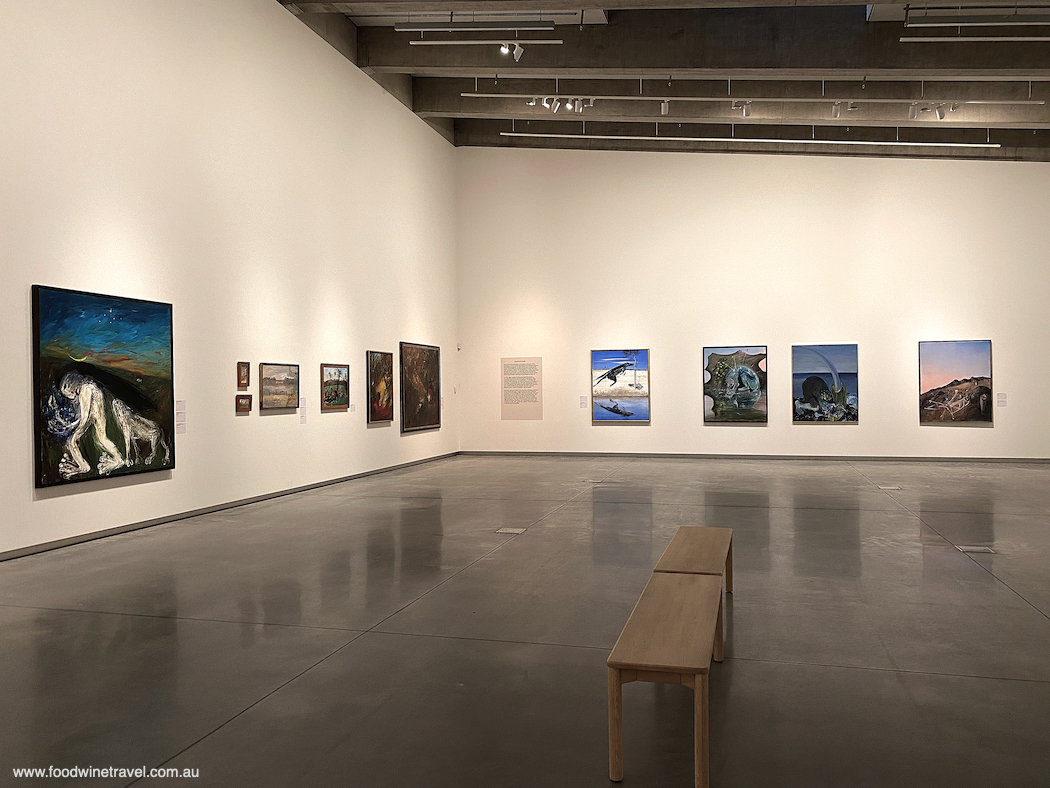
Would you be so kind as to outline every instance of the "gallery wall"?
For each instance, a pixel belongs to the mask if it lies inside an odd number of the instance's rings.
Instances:
[[[5,371],[8,417],[0,421],[0,501],[0,553],[453,452],[459,447],[454,399],[456,306],[453,148],[273,0],[96,0],[39,4],[4,2],[0,34],[0,258],[2,263],[0,364]],[[33,478],[30,287],[39,284],[173,303],[175,399],[185,402],[186,433],[177,436],[176,470],[34,491]],[[401,435],[397,425],[366,426],[364,406],[365,349],[397,352],[399,339],[441,346],[446,400],[442,430]],[[303,411],[262,416],[258,409],[258,365],[260,361],[301,364]],[[320,363],[350,363],[353,412],[319,412],[319,369]],[[235,417],[236,361],[252,361],[253,413]]]
[[[461,406],[471,417],[462,424],[462,449],[484,451],[642,452],[733,455],[1050,458],[1050,416],[1045,405],[1050,347],[1046,318],[1050,292],[1050,164],[837,158],[524,150],[458,149],[457,154]],[[992,339],[993,391],[1007,395],[1005,407],[994,407],[994,427],[918,425],[918,341]],[[859,424],[792,424],[791,345],[855,342],[859,348]],[[701,385],[703,346],[768,345],[769,404],[766,425],[704,424]],[[591,424],[590,349],[650,348],[651,424]],[[500,357],[543,357],[543,421],[501,421]]]

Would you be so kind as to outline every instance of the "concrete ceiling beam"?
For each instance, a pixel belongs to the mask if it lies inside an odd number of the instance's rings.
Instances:
[[[581,135],[582,125],[579,121],[522,121],[460,119],[455,122],[455,138],[457,146],[548,148],[606,150],[761,153],[772,154],[863,156],[893,158],[925,158],[1050,161],[1050,130],[1030,131],[999,129],[987,133],[974,130],[962,139],[959,130],[909,129],[901,133],[908,142],[984,142],[989,139],[1001,148],[928,147],[916,145],[887,147],[859,144],[811,144],[806,138],[846,140],[862,143],[866,140],[894,141],[899,138],[897,128],[852,128],[848,130],[825,127],[774,126],[742,130],[723,124],[705,124],[661,125],[660,137],[738,137],[759,136],[769,139],[793,139],[799,142],[754,144],[742,139],[736,142],[687,142],[656,138],[655,124],[587,122],[587,138],[555,137],[535,138],[502,136],[503,131],[548,134]],[[639,136],[647,139],[598,139],[603,136],[626,137]]]
[[[397,33],[390,28],[360,27],[358,34],[359,65],[378,71],[398,71],[419,76],[471,76],[499,74],[517,77],[627,78],[668,76],[681,79],[755,78],[808,79],[897,79],[1050,80],[1050,47],[1044,44],[986,43],[906,44],[898,42],[904,26],[896,22],[867,23],[863,5],[844,8],[763,8],[617,13],[604,26],[566,26],[556,32],[563,45],[528,46],[527,35],[517,37],[526,51],[517,63],[496,46],[416,46],[408,43],[419,34]],[[444,34],[442,38],[491,40],[492,35]]]
[[[321,13],[340,13],[352,16],[398,16],[412,14],[467,13],[474,12],[525,13],[581,11],[581,3],[570,0],[459,0],[375,0],[371,2],[296,2],[282,1],[284,5],[294,12]],[[668,10],[706,8],[825,6],[844,6],[857,5],[856,0],[604,0],[595,6],[608,11],[637,10]],[[951,6],[988,6],[987,0],[955,0]],[[899,5],[899,3],[875,0],[868,5]]]

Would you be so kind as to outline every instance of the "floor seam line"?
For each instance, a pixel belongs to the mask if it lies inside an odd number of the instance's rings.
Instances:
[[[533,641],[475,637],[460,635],[445,635],[429,633],[417,633],[386,630],[370,630],[364,634],[386,634],[409,637],[416,637],[477,642],[538,646],[548,646],[562,648],[575,648],[599,651],[611,651],[611,647],[601,646],[593,646],[580,644],[552,643]]]
[[[884,668],[872,666],[839,665],[823,663],[816,663],[791,660],[780,660],[743,657],[732,657],[726,656],[725,662],[736,661],[824,668],[906,674],[908,675],[935,676],[992,681],[1004,681],[1040,684],[1050,684],[1050,679],[1039,679],[969,674],[914,670],[895,668]]]
[[[164,615],[123,611],[110,611],[31,605],[21,605],[6,603],[0,603],[0,608],[6,608],[24,610],[40,610],[56,612],[81,613],[92,615],[110,615],[180,621],[190,621],[206,623],[220,623],[224,624],[270,626],[327,631],[363,633],[368,630],[361,628],[350,628],[304,624],[292,624],[280,622],[267,622],[219,619]]]
[[[289,679],[265,694],[217,726],[188,745],[158,764],[157,768],[161,768],[206,739],[279,691],[346,648],[364,634],[364,632],[359,632],[348,641]],[[128,786],[133,785],[146,777],[133,780]]]

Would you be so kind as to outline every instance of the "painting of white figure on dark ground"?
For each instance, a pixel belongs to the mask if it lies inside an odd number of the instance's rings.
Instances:
[[[35,456],[35,483],[38,488],[116,476],[173,469],[175,465],[172,354],[172,308],[169,304],[33,285]]]

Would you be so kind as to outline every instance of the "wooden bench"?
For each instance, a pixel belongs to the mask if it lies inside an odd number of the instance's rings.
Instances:
[[[696,788],[709,788],[708,679],[711,660],[723,661],[722,595],[722,575],[659,572],[652,575],[634,608],[608,659],[609,740],[610,744],[610,779],[619,783],[623,778],[622,731],[622,685],[635,681],[682,684],[694,689],[694,747]]]
[[[708,575],[725,575],[726,593],[733,593],[733,571],[732,528],[722,528],[682,526],[678,530],[655,567],[654,572],[703,574]]]

